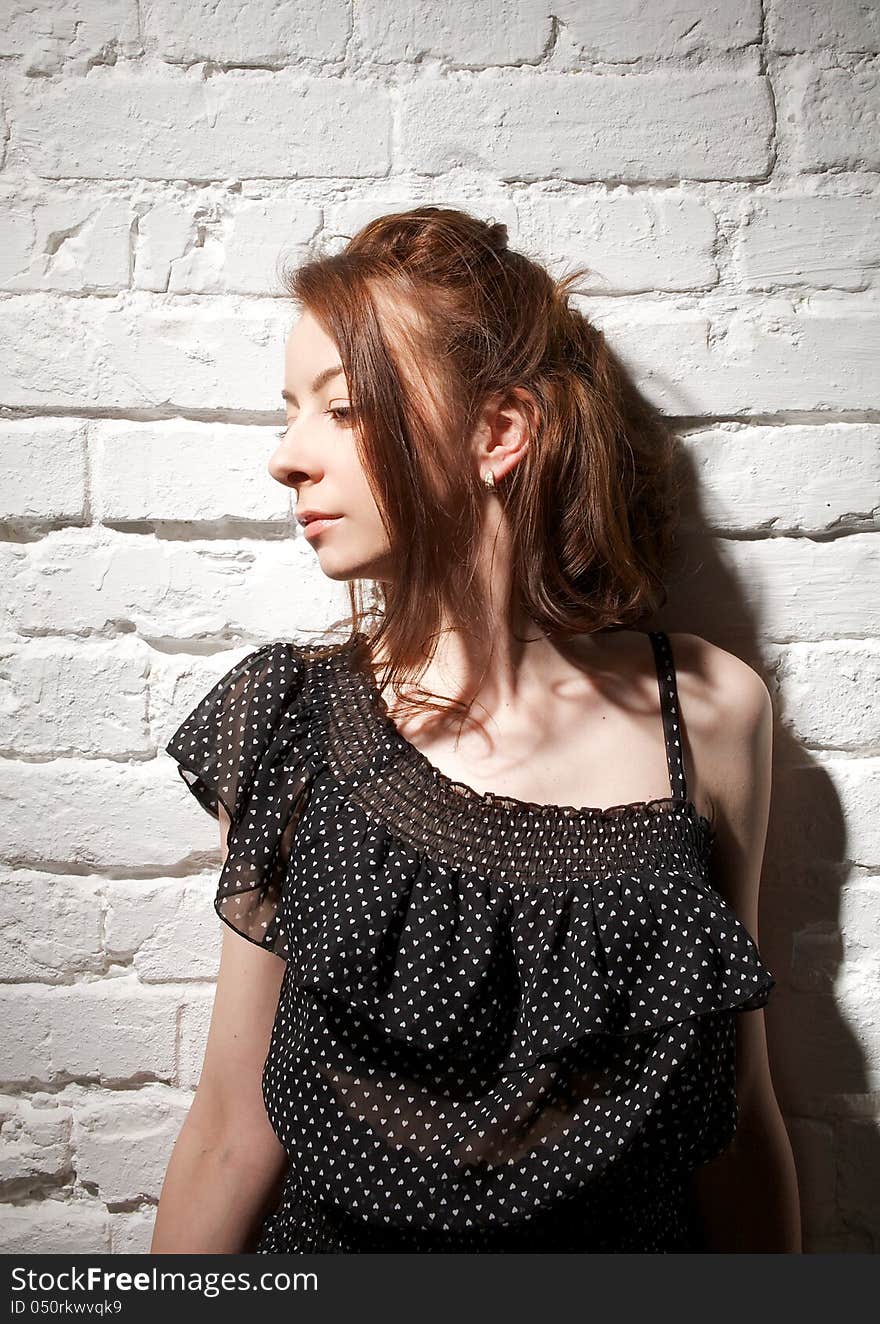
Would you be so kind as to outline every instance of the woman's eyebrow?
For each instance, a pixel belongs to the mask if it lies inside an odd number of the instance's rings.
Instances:
[[[344,372],[341,363],[326,368],[319,373],[312,383],[310,389],[312,394],[316,393],[330,380]],[[284,389],[281,392],[282,399],[295,405],[298,403],[294,394]]]

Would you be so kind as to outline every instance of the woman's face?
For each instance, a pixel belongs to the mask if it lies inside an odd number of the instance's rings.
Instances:
[[[324,525],[305,525],[302,532],[316,552],[323,573],[331,579],[345,581],[357,578],[380,579],[389,577],[390,544],[357,451],[353,412],[337,348],[311,314],[304,312],[289,334],[285,352],[284,396],[287,416],[286,427],[267,467],[273,478],[296,493],[296,513],[299,518],[312,509],[335,517]]]

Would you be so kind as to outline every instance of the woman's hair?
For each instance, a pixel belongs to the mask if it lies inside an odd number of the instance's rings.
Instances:
[[[478,634],[486,617],[485,586],[478,572],[486,491],[469,443],[484,403],[523,387],[529,439],[523,458],[496,485],[508,519],[511,544],[511,601],[539,630],[564,637],[632,624],[667,600],[661,574],[672,542],[679,501],[673,437],[658,411],[640,394],[598,330],[569,301],[585,266],[555,280],[541,264],[508,247],[506,227],[455,209],[422,206],[374,219],[357,232],[340,252],[321,256],[283,272],[285,292],[317,321],[337,346],[348,384],[359,452],[388,535],[395,576],[372,587],[378,595],[372,634],[364,629],[363,580],[349,585],[352,631],[363,631],[388,660],[386,676],[397,692],[404,675],[421,674],[443,622],[467,634]]]

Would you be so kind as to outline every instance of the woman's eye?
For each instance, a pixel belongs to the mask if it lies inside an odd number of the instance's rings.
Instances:
[[[349,420],[355,410],[350,406],[341,406],[332,406],[324,411],[326,415],[330,416],[338,423],[342,424]],[[276,435],[279,440],[284,440],[292,424],[292,420],[282,429],[276,432]]]

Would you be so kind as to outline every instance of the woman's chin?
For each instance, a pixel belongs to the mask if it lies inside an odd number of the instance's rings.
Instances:
[[[329,548],[317,549],[317,557],[321,571],[328,579],[343,582],[359,579],[373,580],[388,577],[381,569],[385,561],[385,557],[353,557]]]

